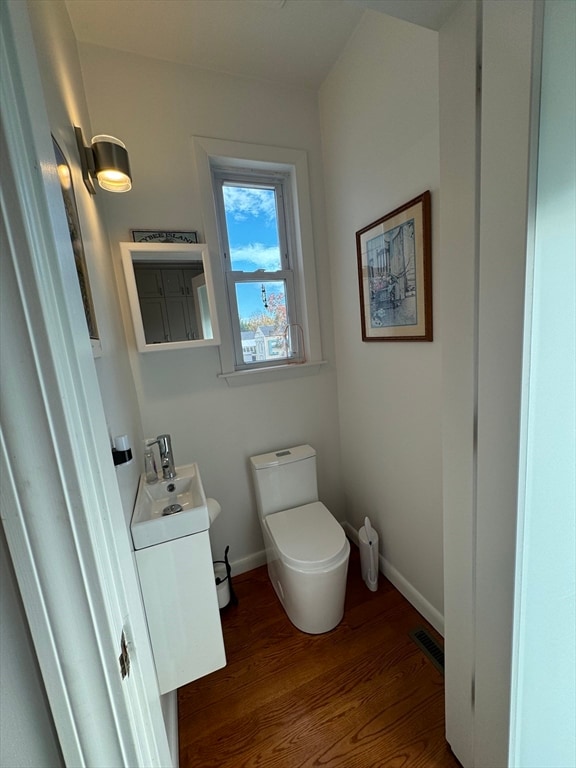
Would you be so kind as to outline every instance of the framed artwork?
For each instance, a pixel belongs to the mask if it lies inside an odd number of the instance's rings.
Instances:
[[[56,140],[52,137],[54,151],[67,220],[74,256],[76,269],[88,328],[93,350],[99,346],[99,336],[89,279],[77,208],[72,181],[71,171],[65,156]]]
[[[134,242],[151,243],[182,243],[189,244],[198,242],[197,232],[193,231],[167,231],[145,230],[131,230]]]
[[[426,192],[358,231],[356,237],[362,334],[363,341],[432,341],[431,218],[430,191]]]

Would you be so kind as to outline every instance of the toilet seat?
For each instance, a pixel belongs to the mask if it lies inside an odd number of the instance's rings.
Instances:
[[[265,520],[274,543],[284,563],[297,569],[306,571],[327,570],[339,563],[343,558],[348,556],[347,541],[343,530],[322,502],[317,501],[298,507],[274,513],[266,516]]]

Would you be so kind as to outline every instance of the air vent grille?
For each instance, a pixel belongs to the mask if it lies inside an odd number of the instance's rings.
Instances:
[[[430,660],[439,671],[444,674],[444,651],[426,629],[419,627],[410,632],[409,635],[415,643]]]

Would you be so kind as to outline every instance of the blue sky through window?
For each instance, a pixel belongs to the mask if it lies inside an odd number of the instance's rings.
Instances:
[[[273,189],[254,187],[224,185],[223,191],[232,270],[255,271],[259,269],[274,271],[281,269],[275,193]]]
[[[240,320],[249,320],[255,316],[268,316],[271,323],[277,317],[273,308],[279,304],[284,307],[284,319],[286,316],[286,293],[284,283],[277,281],[257,281],[236,283],[236,297],[239,316]],[[265,308],[262,293],[262,287],[265,287],[268,308]],[[273,296],[278,297],[277,301],[272,300]]]

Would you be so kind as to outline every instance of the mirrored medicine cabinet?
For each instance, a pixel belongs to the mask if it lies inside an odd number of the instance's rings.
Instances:
[[[204,244],[142,243],[120,242],[122,261],[137,347],[140,352],[160,351],[218,345],[220,342],[208,247]]]

